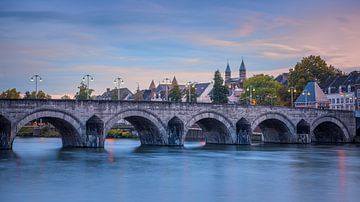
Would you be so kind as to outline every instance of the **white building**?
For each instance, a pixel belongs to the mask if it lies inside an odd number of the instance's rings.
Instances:
[[[356,109],[356,103],[355,86],[359,84],[360,84],[360,72],[358,71],[353,71],[347,75],[333,76],[328,78],[321,86],[327,97],[330,103],[330,109],[343,110],[350,110],[352,111]]]

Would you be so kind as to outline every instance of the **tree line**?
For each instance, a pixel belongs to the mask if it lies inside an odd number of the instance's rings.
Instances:
[[[243,87],[243,92],[238,101],[242,104],[276,105],[291,106],[290,95],[288,91],[290,86],[296,89],[295,97],[297,97],[303,90],[307,83],[314,80],[320,83],[324,82],[329,76],[342,75],[341,71],[333,66],[328,64],[319,56],[309,55],[311,56],[305,57],[292,68],[289,70],[288,81],[288,85],[283,85],[276,81],[273,76],[261,74],[255,75],[245,80]],[[228,103],[228,99],[229,91],[227,86],[226,86],[219,70],[215,70],[213,81],[214,85],[210,97],[210,98],[214,104]],[[5,91],[0,94],[0,99],[51,99],[50,95],[42,91],[34,92],[26,91],[23,97],[21,97],[21,93],[14,88]],[[164,86],[169,89],[168,96],[168,100],[172,102],[180,102],[185,93],[187,103],[189,100],[189,95],[188,90],[182,92],[175,78],[171,84]],[[87,85],[85,83],[81,82],[77,92],[73,99],[86,100],[89,94],[90,99],[95,99],[91,94],[95,91],[92,89],[87,89]],[[197,96],[194,85],[190,85],[190,102],[196,102]],[[143,94],[138,88],[133,98],[139,101],[144,99]],[[115,89],[111,91],[111,99],[117,100],[117,92]],[[249,100],[249,92],[246,90],[250,90],[255,89],[252,95],[253,100]],[[70,99],[70,96],[65,95],[60,98],[63,99]]]

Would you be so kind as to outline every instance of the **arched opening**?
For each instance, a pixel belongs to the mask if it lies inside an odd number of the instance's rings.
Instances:
[[[87,138],[92,138],[93,140],[89,142],[92,142],[94,144],[100,146],[98,147],[103,147],[104,145],[104,140],[103,136],[104,130],[104,123],[100,118],[95,115],[94,115],[88,119],[86,123],[86,134]]]
[[[267,143],[292,143],[293,141],[293,135],[290,130],[284,122],[280,120],[272,118],[261,121],[258,125],[257,124],[253,130],[253,133],[262,135],[262,142]]]
[[[315,127],[313,131],[313,140],[311,141],[318,143],[337,143],[346,142],[346,138],[347,139],[342,129],[336,123],[329,121],[326,121],[322,122]]]
[[[38,117],[22,124],[18,124],[16,132],[16,136],[29,137],[34,137],[57,138],[61,138],[62,141],[56,141],[58,146],[61,147],[61,142],[63,147],[70,147],[79,146],[79,136],[78,132],[72,124],[65,120],[61,118],[43,116],[45,117]],[[49,142],[49,140],[43,139],[42,142]],[[22,142],[31,140],[21,140]]]
[[[176,145],[180,145],[181,143],[182,138],[184,131],[184,125],[182,121],[177,117],[176,116],[169,120],[168,125],[168,136],[169,142],[170,142]]]
[[[125,139],[123,138],[130,138],[134,139],[134,137],[140,140],[141,145],[166,145],[168,140],[165,138],[167,135],[166,131],[163,125],[160,121],[156,116],[150,113],[144,111],[132,110],[128,110],[130,111],[125,111],[118,114],[111,118],[106,122],[105,129],[105,134],[109,135],[109,133],[115,129],[119,130],[122,133],[128,134],[119,138]],[[132,141],[128,144],[139,144]],[[108,143],[111,141],[107,141]]]
[[[7,119],[4,116],[0,115],[0,149],[11,149],[11,122]]]
[[[232,140],[230,131],[229,131],[227,126],[224,123],[217,119],[213,118],[203,118],[196,121],[192,124],[188,124],[190,125],[189,129],[194,128],[195,124],[199,126],[201,129],[203,137],[204,136],[206,145],[207,144],[233,144],[233,140]],[[186,138],[191,130],[186,131],[185,142]]]
[[[237,144],[250,144],[251,141],[250,140],[252,136],[251,124],[244,118],[241,118],[236,124]]]
[[[306,120],[301,119],[301,120],[297,125],[297,134],[310,134],[310,124],[305,121]]]

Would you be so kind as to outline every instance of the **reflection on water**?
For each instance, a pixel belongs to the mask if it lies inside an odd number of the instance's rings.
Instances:
[[[61,139],[31,138],[16,138],[13,151],[0,151],[0,201],[137,201],[358,201],[360,178],[360,148],[355,145],[270,145],[245,146],[206,145],[202,142],[189,142],[183,147],[140,146],[139,140],[107,140],[105,149],[97,149],[61,148]]]

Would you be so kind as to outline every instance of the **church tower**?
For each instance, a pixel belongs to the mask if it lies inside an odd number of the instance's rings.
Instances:
[[[225,81],[231,78],[231,70],[229,65],[229,61],[227,61],[227,66],[225,72]]]
[[[239,70],[239,78],[243,81],[245,81],[246,77],[246,69],[243,59],[242,60]]]

